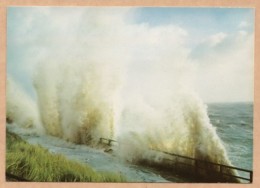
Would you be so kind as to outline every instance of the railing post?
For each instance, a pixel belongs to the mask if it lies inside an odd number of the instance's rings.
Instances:
[[[179,170],[177,169],[178,167],[177,168],[178,161],[178,157],[176,155],[175,160],[175,170]]]
[[[196,177],[198,172],[198,167],[197,160],[194,160],[194,170],[196,174]]]
[[[222,165],[219,165],[220,169],[219,174],[220,172],[220,179],[222,182],[223,176],[223,172]]]
[[[250,183],[254,182],[253,181],[253,172],[251,170],[250,175]]]

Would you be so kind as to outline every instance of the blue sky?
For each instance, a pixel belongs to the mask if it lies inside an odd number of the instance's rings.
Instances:
[[[161,25],[174,24],[179,26],[185,29],[190,33],[196,38],[194,42],[197,43],[206,36],[212,35],[219,32],[233,33],[237,31],[240,24],[242,21],[249,23],[248,27],[245,29],[248,31],[253,32],[254,28],[254,9],[246,8],[172,8],[163,7],[159,8],[143,8],[138,10],[136,16],[136,21],[140,23],[146,22],[152,25]]]
[[[153,37],[154,30],[158,29],[158,38],[162,41],[155,47],[162,48],[173,49],[173,54],[178,54],[178,48],[183,49],[180,53],[184,52],[183,58],[187,59],[188,63],[196,65],[196,74],[195,89],[205,102],[238,101],[253,101],[253,44],[252,40],[254,33],[254,9],[246,8],[171,8],[161,7],[153,8],[149,7],[139,8],[116,8],[105,10],[107,8],[63,8],[61,9],[48,7],[44,8],[29,7],[25,8],[15,7],[10,7],[8,10],[7,25],[8,23],[7,32],[7,70],[8,74],[26,90],[30,95],[34,96],[32,84],[32,79],[34,72],[33,68],[37,62],[43,61],[48,56],[66,56],[68,50],[62,47],[71,45],[79,48],[83,47],[76,44],[81,42],[80,36],[83,38],[88,35],[88,28],[90,31],[95,19],[97,23],[104,24],[104,29],[98,32],[105,31],[101,35],[105,38],[107,28],[109,34],[111,30],[116,29],[119,36],[126,36],[122,44],[130,44],[130,48],[124,50],[133,52],[133,47],[137,49],[132,53],[140,55],[140,59],[145,57],[146,52]],[[133,33],[137,33],[144,28],[143,32],[151,33],[151,36],[147,37],[147,44],[141,41],[137,44],[131,44]],[[167,44],[167,37],[173,37],[175,42]],[[136,66],[133,62],[134,69],[137,73],[141,65]],[[226,95],[227,88],[234,91],[229,95]],[[221,77],[228,82],[225,85],[219,77]],[[171,52],[162,51],[168,56]],[[145,38],[145,33],[138,33]],[[236,56],[238,52],[242,55],[240,57]],[[118,40],[117,36],[110,35]],[[243,92],[238,91],[240,87]],[[208,92],[209,88],[213,93]],[[157,54],[156,58],[161,56]],[[206,80],[208,83],[202,82]],[[144,59],[141,61],[148,61]]]
[[[246,8],[166,8],[168,7],[155,8],[149,7],[151,8],[143,8],[139,9],[137,14],[136,19],[141,22],[148,22],[151,24],[158,25],[165,24],[174,23],[187,28],[191,28],[204,29],[208,30],[211,26],[215,31],[223,31],[223,29],[227,31],[234,31],[238,24],[243,20],[251,22],[254,15],[254,9]]]

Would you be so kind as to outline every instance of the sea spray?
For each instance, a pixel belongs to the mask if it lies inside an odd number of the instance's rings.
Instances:
[[[35,102],[23,89],[9,74],[7,78],[6,89],[6,118],[11,122],[13,122],[20,126],[24,127],[25,128],[31,128],[36,129],[36,131],[40,133],[44,131],[42,128],[41,121],[40,123],[37,104]]]
[[[231,166],[232,165],[228,158],[224,145],[216,133],[216,129],[211,123],[207,113],[207,106],[191,91],[188,93],[184,92],[176,93],[171,102],[167,106],[154,108],[152,104],[145,103],[147,105],[143,109],[129,108],[124,112],[122,122],[128,122],[128,125],[132,125],[118,137],[119,142],[118,155],[125,160],[135,163],[149,163],[150,165],[157,164],[162,167],[174,169],[175,163],[175,157],[163,154],[165,152],[193,158],[202,161],[206,161]],[[212,165],[203,168],[210,169],[210,174],[204,176],[208,177],[219,178],[219,167]],[[221,172],[233,175],[238,175],[236,171],[225,167]],[[187,174],[194,168],[187,168],[184,165],[182,171]],[[237,178],[227,178],[227,181],[237,182]],[[181,161],[191,165],[196,165],[188,161]],[[169,159],[168,161],[164,159]]]
[[[206,107],[196,94],[193,94],[194,63],[189,58],[190,49],[186,45],[188,33],[182,28],[172,24],[166,25],[151,25],[147,23],[137,23],[133,20],[129,10],[102,9],[74,9],[70,12],[65,9],[49,9],[38,17],[36,11],[34,17],[24,21],[30,24],[33,34],[26,44],[37,44],[37,49],[40,55],[35,58],[30,56],[29,61],[37,60],[33,68],[34,78],[34,86],[37,97],[37,104],[42,125],[47,133],[79,144],[95,145],[101,137],[118,140],[119,146],[115,152],[119,156],[126,160],[135,162],[144,159],[152,161],[162,161],[162,155],[149,152],[153,149],[165,151],[196,158],[230,165],[225,149],[208,117]],[[39,25],[39,20],[45,24]],[[35,47],[31,47],[33,52]]]
[[[114,124],[114,110],[113,101],[114,93],[117,91],[113,77],[108,77],[106,71],[103,67],[99,67],[100,63],[85,62],[74,62],[73,64],[64,62],[62,65],[53,63],[51,65],[44,63],[39,66],[36,74],[35,75],[34,83],[38,98],[38,103],[43,124],[47,132],[52,135],[57,136],[76,143],[94,144],[98,142],[100,137],[113,138]],[[56,76],[50,77],[47,75],[51,73]]]
[[[35,73],[34,85],[36,92],[39,111],[42,124],[47,133],[51,135],[61,137],[62,135],[62,131],[60,125],[60,115],[58,107],[59,105],[59,101],[57,95],[58,89],[58,85],[57,81],[59,80],[58,75],[54,70],[56,70],[54,68],[55,64],[49,63],[44,66],[40,63],[38,66],[39,71]],[[48,76],[51,75],[53,76]]]
[[[175,88],[174,92],[160,95],[160,100],[150,100],[154,96],[159,97],[158,94],[147,94],[151,97],[143,97],[141,92],[126,103],[121,99],[115,91],[120,92],[113,87],[116,82],[104,80],[105,71],[96,64],[78,62],[76,67],[68,63],[62,63],[63,67],[59,69],[59,64],[42,64],[38,67],[38,71],[35,75],[34,84],[37,94],[38,105],[43,125],[47,132],[52,135],[57,136],[76,143],[82,143],[90,145],[96,144],[100,137],[107,138],[113,138],[119,141],[119,146],[115,151],[118,156],[125,160],[136,162],[144,160],[159,163],[164,166],[163,154],[150,151],[157,150],[177,154],[226,165],[232,165],[229,161],[224,147],[216,132],[215,128],[210,122],[207,112],[207,108],[197,95],[189,90],[184,90]],[[14,93],[14,82],[8,81],[7,95],[9,96],[7,102],[8,116],[23,125],[27,125],[13,114],[14,104],[25,109],[33,111],[32,106],[36,107],[28,96],[21,94],[19,99],[23,98],[26,103],[22,103],[16,100],[12,94]],[[117,128],[115,126],[115,110],[120,119],[117,123]],[[116,110],[118,100],[122,102],[120,111]],[[23,116],[32,121],[37,119],[24,114]],[[232,170],[225,170],[230,174],[236,175],[236,172]],[[116,137],[114,134],[114,128],[118,131]],[[57,76],[48,77],[49,74]]]

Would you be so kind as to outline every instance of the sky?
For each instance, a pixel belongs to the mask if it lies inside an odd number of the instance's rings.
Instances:
[[[186,87],[192,88],[206,103],[213,102],[246,102],[253,101],[254,41],[254,9],[246,8],[197,8],[139,7],[135,8],[127,7],[123,8],[117,7],[107,8],[103,7],[81,8],[21,7],[9,7],[7,19],[7,67],[8,77],[12,77],[30,95],[35,98],[33,87],[33,79],[35,72],[35,67],[40,62],[63,61],[79,59],[97,59],[101,61],[109,60],[119,62],[126,68],[124,72],[127,85],[126,93],[130,90],[138,90],[137,86],[151,91],[164,89],[162,85],[167,87],[177,80]],[[167,80],[164,85],[160,80]]]

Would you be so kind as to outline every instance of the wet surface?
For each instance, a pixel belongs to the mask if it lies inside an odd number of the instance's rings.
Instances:
[[[61,154],[65,156],[70,159],[78,161],[78,162],[87,164],[93,168],[98,171],[107,172],[113,172],[122,174],[126,178],[128,182],[172,182],[170,181],[180,182],[179,178],[174,179],[173,177],[169,178],[164,178],[157,172],[155,170],[131,164],[119,159],[114,154],[107,153],[100,149],[96,149],[83,145],[77,145],[63,140],[58,138],[46,135],[39,135],[32,131],[31,130],[23,129],[13,125],[7,125],[8,130],[15,133],[19,135],[24,139],[31,144],[40,145],[45,148],[46,148],[52,153],[57,154]]]

